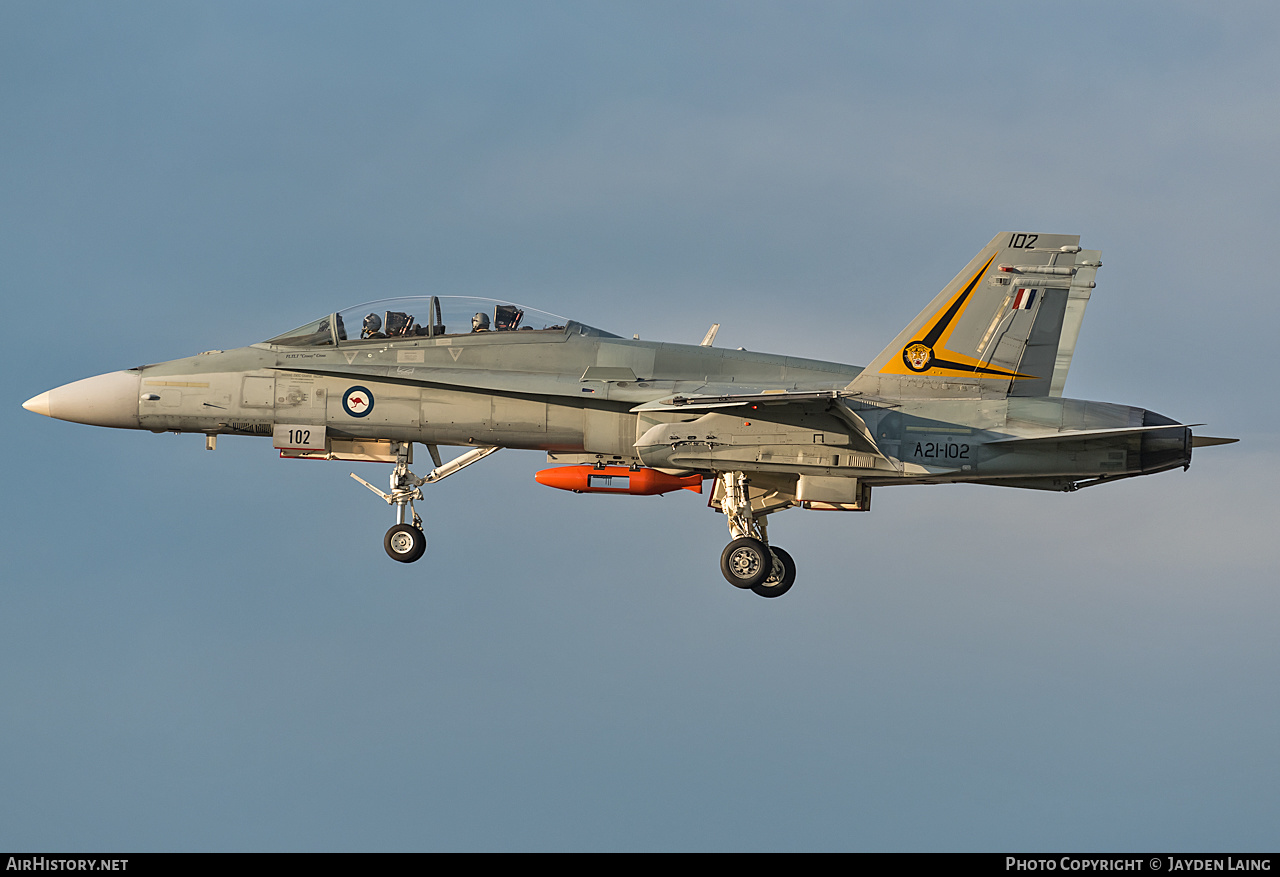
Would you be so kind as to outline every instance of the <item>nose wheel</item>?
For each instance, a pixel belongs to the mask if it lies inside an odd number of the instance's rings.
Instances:
[[[405,563],[411,563],[421,558],[426,551],[426,537],[422,530],[412,524],[397,524],[388,530],[384,538],[384,546],[388,556],[397,561]]]
[[[427,543],[420,518],[413,507],[414,500],[422,499],[421,486],[438,482],[500,449],[496,447],[475,448],[446,463],[440,461],[438,451],[434,445],[427,445],[436,467],[424,477],[415,476],[409,469],[411,443],[405,442],[396,446],[397,462],[390,479],[390,492],[384,492],[353,473],[351,477],[365,486],[395,508],[397,523],[388,530],[384,537],[384,547],[389,557],[398,562],[413,563],[424,555]]]

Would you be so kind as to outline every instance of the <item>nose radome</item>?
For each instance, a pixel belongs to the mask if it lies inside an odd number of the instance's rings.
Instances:
[[[140,428],[138,413],[140,378],[140,372],[118,371],[85,379],[55,388],[30,399],[22,406],[28,410],[57,419],[98,426],[122,428]]]

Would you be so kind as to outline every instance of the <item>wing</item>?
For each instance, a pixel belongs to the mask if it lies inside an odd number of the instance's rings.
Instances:
[[[678,425],[667,421],[655,423],[637,442],[637,449],[667,445],[673,442],[707,448],[709,461],[716,456],[713,450],[717,446],[753,449],[757,456],[770,453],[764,449],[779,446],[821,446],[825,448],[846,448],[854,454],[874,458],[867,466],[883,465],[898,468],[881,450],[858,411],[871,407],[893,407],[878,401],[866,400],[838,390],[804,391],[767,390],[742,394],[681,394],[642,404],[630,410],[640,416],[676,412],[702,416]]]

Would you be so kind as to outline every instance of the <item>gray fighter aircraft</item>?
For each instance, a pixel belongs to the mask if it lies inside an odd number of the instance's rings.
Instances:
[[[768,542],[767,517],[786,508],[866,512],[875,486],[964,482],[1061,492],[1190,465],[1193,448],[1235,440],[1193,436],[1191,426],[1138,407],[1063,398],[1063,387],[1100,260],[1098,251],[1081,250],[1078,235],[999,233],[866,368],[713,346],[717,323],[698,346],[629,340],[580,323],[501,301],[435,296],[374,302],[335,312],[259,344],[90,377],[37,395],[23,407],[53,418],[107,427],[201,433],[212,451],[220,434],[270,436],[282,457],[393,463],[388,492],[355,477],[395,509],[396,522],[383,539],[389,557],[409,563],[422,557],[427,543],[414,504],[428,486],[504,448],[540,449],[555,466],[536,474],[540,483],[573,491],[643,495],[686,489],[701,493],[704,479],[712,481],[708,505],[725,514],[732,540],[721,554],[721,572],[731,584],[769,598],[786,593],[796,578],[791,555]],[[409,470],[414,442],[425,444],[435,468],[421,478]],[[470,448],[446,463],[440,445]]]

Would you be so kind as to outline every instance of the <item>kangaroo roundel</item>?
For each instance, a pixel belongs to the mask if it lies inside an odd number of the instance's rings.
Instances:
[[[342,398],[342,406],[346,413],[354,417],[366,417],[371,411],[374,404],[374,398],[368,389],[362,386],[353,386],[346,391]]]

